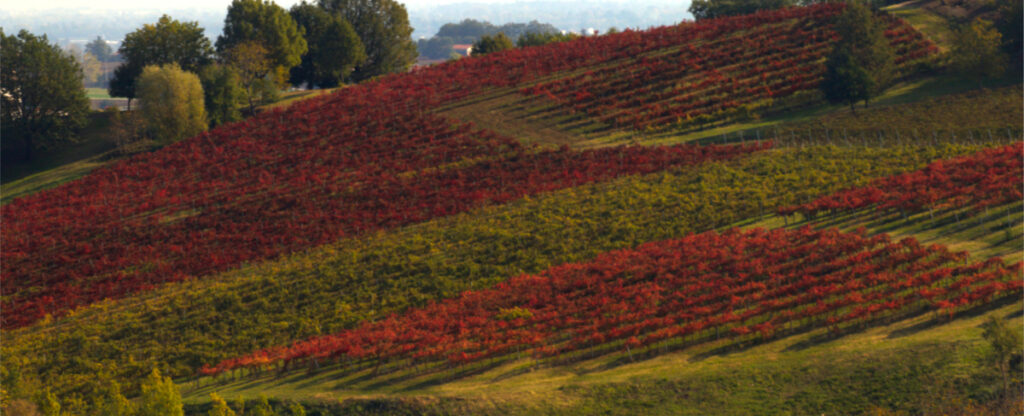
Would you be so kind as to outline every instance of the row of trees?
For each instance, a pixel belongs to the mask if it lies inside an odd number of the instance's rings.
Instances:
[[[479,21],[472,19],[466,19],[461,22],[444,24],[432,38],[419,40],[417,47],[420,55],[432,59],[446,59],[452,56],[454,44],[476,44],[484,39],[497,37],[499,34],[513,42],[528,36],[561,35],[561,31],[550,24],[533,21],[526,23],[508,23],[500,26],[492,24],[486,21]],[[480,48],[474,45],[474,54],[480,54]]]

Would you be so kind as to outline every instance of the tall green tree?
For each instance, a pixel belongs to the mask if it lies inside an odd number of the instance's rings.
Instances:
[[[203,28],[199,27],[197,22],[180,22],[164,14],[155,24],[146,24],[141,28],[127,35],[118,50],[124,61],[115,71],[108,90],[111,96],[128,98],[130,110],[131,100],[135,98],[135,82],[145,66],[176,64],[185,71],[198,72],[201,67],[211,62],[213,51],[209,40],[203,35]]]
[[[183,70],[175,64],[159,66],[148,66],[144,69],[137,82],[138,97],[142,103],[141,115],[145,123],[148,135],[159,142],[169,143],[199,134],[207,128],[207,124],[202,87],[197,75]]]
[[[210,127],[242,119],[239,107],[245,99],[245,92],[242,88],[240,78],[236,69],[230,66],[221,64],[212,64],[203,68],[199,75],[202,86],[207,117]]]
[[[857,62],[849,48],[835,48],[826,60],[826,69],[821,88],[827,100],[833,103],[844,103],[850,106],[851,111],[855,112],[855,104],[859,101],[868,99],[874,87],[874,81],[865,69]]]
[[[503,33],[499,33],[492,36],[484,36],[477,42],[473,44],[472,55],[483,55],[510,49],[514,48],[515,46],[511,40]]]
[[[141,395],[139,398],[137,416],[184,416],[183,406],[180,393],[177,388],[169,377],[163,377],[157,369],[154,369],[141,386]]]
[[[0,115],[0,148],[13,149],[22,146],[24,160],[31,160],[35,150],[51,147],[73,139],[78,130],[84,126],[89,109],[88,99],[84,90],[82,69],[74,58],[64,53],[57,45],[49,43],[45,35],[36,36],[24,30],[15,35],[7,36],[0,29]]]
[[[268,0],[233,0],[228,9],[223,32],[216,41],[217,52],[223,56],[236,46],[245,43],[256,42],[266,49],[268,58],[271,63],[271,73],[278,84],[283,85],[288,79],[289,70],[300,63],[302,55],[307,52],[308,46],[299,27],[294,20],[283,8]]]
[[[322,7],[329,12],[339,14],[342,18],[351,23],[362,42],[367,58],[362,64],[358,65],[352,75],[353,80],[359,81],[386,74],[407,71],[415,61],[417,54],[416,44],[411,39],[412,28],[409,23],[407,11],[403,5],[394,0],[319,0]]]
[[[763,10],[770,10],[793,6],[799,3],[795,0],[694,0],[691,4],[689,11],[693,15],[696,20],[748,14]]]
[[[987,79],[997,78],[1003,75],[1007,68],[1007,56],[1003,53],[1001,35],[995,28],[991,22],[980,19],[976,19],[955,29],[952,50],[952,67],[959,75],[976,81],[980,84]]]
[[[896,77],[895,54],[888,40],[884,34],[885,27],[875,17],[867,5],[859,2],[850,2],[841,14],[836,17],[834,28],[840,37],[826,61],[827,73],[821,87],[827,98],[834,102],[849,102],[852,106],[855,101],[863,100],[866,107],[871,99],[886,89]],[[834,83],[853,83],[846,86]],[[868,80],[863,79],[866,74]]]
[[[105,40],[101,36],[97,36],[95,39],[86,44],[85,51],[92,54],[94,56],[101,62],[111,62],[113,59],[113,50]]]
[[[255,101],[264,102],[276,89],[276,83],[270,77],[274,69],[273,62],[267,50],[260,42],[252,41],[236,45],[224,53],[225,61],[237,71],[241,85],[244,91],[244,96],[248,103],[250,116],[255,113]]]
[[[1011,327],[1003,320],[991,316],[983,325],[984,330],[983,337],[990,343],[990,359],[997,367],[1002,377],[1004,392],[1008,397],[1012,392],[1010,386],[1010,365],[1012,358],[1022,356],[1022,348],[1024,348],[1024,337],[1021,332],[1020,328]]]
[[[338,14],[331,14],[314,4],[303,2],[290,8],[289,14],[304,31],[309,50],[303,55],[299,65],[291,69],[290,82],[294,85],[308,84],[312,87],[330,88],[338,86],[347,78],[355,66],[366,60],[366,54],[361,41],[351,24]]]

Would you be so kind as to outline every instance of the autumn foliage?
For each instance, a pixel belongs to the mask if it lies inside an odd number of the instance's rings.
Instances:
[[[721,337],[773,337],[776,332],[793,328],[839,325],[888,318],[926,309],[952,310],[1022,291],[1021,264],[1006,266],[1000,258],[974,264],[966,262],[966,253],[952,253],[940,245],[924,246],[911,238],[892,243],[885,235],[869,237],[863,234],[805,228],[794,230],[708,232],[607,253],[590,262],[557,266],[541,274],[517,276],[491,289],[465,292],[457,298],[440,301],[349,330],[260,351],[203,368],[202,373],[211,375],[238,368],[255,368],[307,359],[336,360],[346,363],[393,361],[420,364],[462,365],[524,352],[538,358],[558,357],[611,344],[632,349],[649,347],[669,340],[703,342]]]

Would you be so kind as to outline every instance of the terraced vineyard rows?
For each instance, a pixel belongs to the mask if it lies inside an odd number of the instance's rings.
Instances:
[[[350,330],[261,351],[202,369],[212,375],[239,368],[287,367],[291,361],[316,358],[348,362],[405,362],[413,366],[440,362],[450,365],[472,364],[526,351],[539,358],[567,355],[623,340],[626,349],[645,348],[690,337],[713,340],[722,329],[738,337],[753,333],[769,339],[775,331],[806,322],[830,326],[894,316],[926,306],[941,307],[965,306],[1020,293],[1024,283],[1019,279],[1022,263],[1008,267],[999,259],[968,265],[957,265],[967,254],[953,253],[940,246],[925,247],[910,238],[892,244],[883,234],[872,238],[857,234],[805,228],[796,230],[709,232],[605,254],[590,262],[559,266],[540,274],[515,277],[489,290],[462,293],[458,298],[435,303]]]
[[[704,124],[724,119],[741,111],[750,112],[797,93],[816,90],[824,73],[824,58],[837,38],[827,21],[842,10],[842,4],[835,3],[817,7],[801,8],[799,13],[788,14],[785,20],[768,19],[737,28],[734,34],[720,33],[701,39],[704,43],[687,43],[670,53],[637,57],[623,63],[521,89],[523,93],[547,97],[577,112],[584,112],[610,125],[638,130],[655,126]],[[937,51],[937,47],[900,19],[891,19],[886,33],[897,54],[897,66],[906,73],[920,59],[926,59]]]
[[[718,162],[569,189],[496,207],[332,244],[316,250],[249,267],[210,279],[195,280],[133,297],[132,302],[103,303],[27,332],[15,331],[3,346],[6,357],[21,357],[16,367],[68,392],[82,390],[102,381],[95,372],[101,367],[110,376],[138,380],[156,366],[176,377],[194,376],[197,368],[257,350],[320,334],[340,331],[436,299],[453,297],[465,290],[483,289],[520,273],[538,273],[557,264],[589,261],[600,253],[721,227],[743,219],[771,213],[772,207],[809,201],[852,184],[867,184],[871,179],[922,167],[936,159],[965,154],[977,148],[957,145],[933,147],[787,149],[729,162]]]
[[[966,208],[977,211],[1018,201],[1024,198],[1021,181],[1024,177],[1024,141],[1013,145],[992,149],[954,159],[934,162],[922,170],[880,179],[866,186],[842,191],[801,205],[781,207],[776,211],[781,215],[790,215],[796,213],[811,217],[823,212],[847,211],[871,207],[880,210],[898,210],[903,213]]]

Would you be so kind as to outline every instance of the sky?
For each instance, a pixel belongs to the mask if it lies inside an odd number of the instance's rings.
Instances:
[[[141,10],[170,8],[179,9],[226,9],[232,0],[87,0],[0,0],[0,9],[11,11],[38,11],[51,9],[106,10],[122,10],[137,9]],[[422,8],[432,5],[437,5],[458,2],[455,0],[399,0],[399,2],[405,4],[410,8]],[[274,0],[274,2],[283,7],[288,8],[302,0]],[[476,0],[473,2],[486,3],[507,3],[513,0]]]

